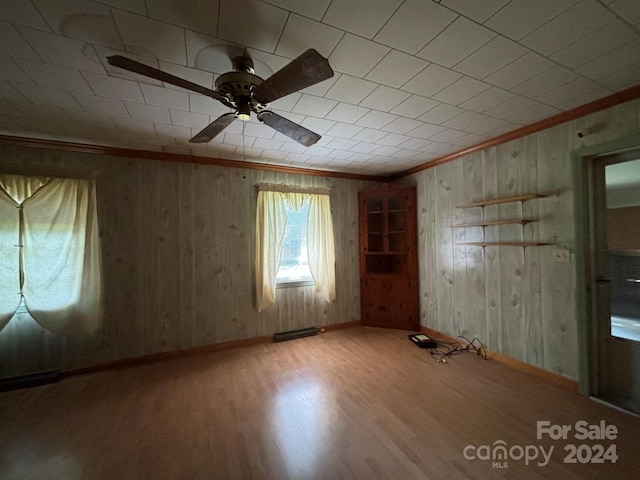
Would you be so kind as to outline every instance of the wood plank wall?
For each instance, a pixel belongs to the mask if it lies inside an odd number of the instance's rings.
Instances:
[[[572,157],[573,151],[614,143],[618,139],[640,134],[640,102],[636,100],[500,145],[416,173],[399,181],[417,186],[421,306],[421,325],[454,336],[478,337],[489,349],[577,381],[579,372],[575,258],[569,263],[552,262],[552,250],[560,248],[576,251]],[[487,199],[506,197],[526,193],[541,193],[549,197],[525,202],[470,209],[456,209],[455,205]],[[539,220],[523,226],[511,225],[484,227],[477,227],[453,230],[449,225],[480,220],[483,214],[485,219],[532,218]],[[532,241],[549,242],[554,245],[522,248],[509,246],[478,247],[457,245],[463,242],[480,241],[484,238],[488,241]]]
[[[322,326],[360,320],[357,192],[376,183],[371,182],[195,164],[101,156],[79,153],[5,146],[0,146],[0,168],[7,172],[31,174],[53,170],[61,175],[80,170],[97,172],[98,203],[105,287],[105,319],[103,329],[93,336],[66,337],[52,334],[41,328],[27,314],[14,319],[0,332],[0,377],[53,369],[71,369],[121,359],[268,335],[276,332],[312,326]],[[331,305],[319,298],[311,287],[279,289],[277,303],[271,308],[259,314],[254,307],[253,252],[256,193],[254,185],[261,182],[330,187],[335,231],[338,298]]]

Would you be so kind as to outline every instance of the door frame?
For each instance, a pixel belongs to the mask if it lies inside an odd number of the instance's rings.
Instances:
[[[622,159],[625,153],[635,151],[634,159],[637,159],[637,152],[640,147],[640,135],[636,134],[631,136],[578,149],[573,152],[572,157],[576,251],[576,311],[578,323],[578,352],[579,356],[578,375],[578,390],[584,396],[599,396],[600,375],[599,368],[600,344],[599,327],[597,315],[597,296],[595,238],[595,226],[592,218],[594,194],[593,183],[596,165],[608,157],[617,156]]]

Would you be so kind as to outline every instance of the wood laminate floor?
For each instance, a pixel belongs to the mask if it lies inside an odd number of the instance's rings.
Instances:
[[[410,343],[407,332],[361,327],[275,344],[265,344],[160,362],[150,365],[76,378],[41,387],[0,393],[0,477],[4,479],[88,480],[165,479],[401,479],[631,479],[640,473],[640,419],[468,352],[454,357],[446,364],[438,363],[426,352]],[[616,439],[576,440],[576,421],[591,425],[610,424],[618,430]],[[565,440],[537,439],[537,421],[572,427]],[[617,455],[616,463],[580,463],[599,458],[599,446]],[[565,463],[567,444],[575,444],[577,463]],[[505,459],[483,460],[500,446],[507,447]],[[546,465],[540,447],[549,457]]]

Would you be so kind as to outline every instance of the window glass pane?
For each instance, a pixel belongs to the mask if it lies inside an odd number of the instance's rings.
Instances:
[[[290,210],[288,203],[285,204],[287,216],[287,225],[285,231],[283,246],[282,257],[276,279],[278,283],[288,283],[293,282],[314,281],[308,265],[307,240],[307,220],[309,209],[309,201],[307,200],[299,211]]]

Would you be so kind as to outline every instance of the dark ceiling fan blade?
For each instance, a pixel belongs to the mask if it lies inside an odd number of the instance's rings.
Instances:
[[[112,65],[126,70],[152,78],[192,91],[205,95],[220,101],[230,108],[235,108],[225,95],[162,71],[128,58],[118,55],[107,57],[107,61]]]
[[[226,127],[230,125],[236,117],[236,113],[228,113],[219,117],[213,122],[202,130],[199,133],[189,140],[190,143],[207,143],[223,131]]]
[[[333,76],[334,73],[329,64],[327,59],[323,58],[315,49],[309,49],[280,70],[267,79],[261,84],[255,87],[253,96],[259,102],[264,104],[269,103],[277,99],[320,82]]]
[[[277,131],[285,135],[303,145],[308,147],[316,143],[321,137],[320,135],[309,130],[304,127],[270,111],[263,111],[258,114],[259,120]]]

